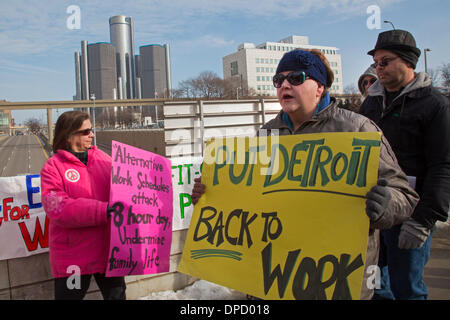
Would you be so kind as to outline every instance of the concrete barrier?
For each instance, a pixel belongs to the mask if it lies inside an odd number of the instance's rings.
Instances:
[[[48,253],[44,253],[27,257],[0,261],[0,300],[50,300],[54,299],[54,281],[50,269]],[[187,230],[173,231],[170,259],[171,263],[169,272],[151,275],[125,276],[127,287],[126,295],[128,300],[137,299],[148,295],[153,292],[181,289],[193,283],[196,279],[187,275],[176,272],[177,267],[181,257],[187,232]],[[90,287],[85,299],[90,300],[103,299],[93,277],[92,276]]]
[[[111,141],[114,140],[145,150],[164,156],[165,156],[165,152],[164,129],[142,129],[138,130],[97,130],[96,135],[96,139],[98,147],[110,155],[111,155]]]

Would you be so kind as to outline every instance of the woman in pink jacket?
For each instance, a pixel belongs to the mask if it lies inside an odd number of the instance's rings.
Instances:
[[[83,299],[89,287],[91,277],[93,274],[104,299],[126,299],[125,292],[126,288],[124,277],[105,277],[108,255],[110,230],[108,220],[108,204],[110,188],[111,157],[91,144],[93,137],[92,126],[87,113],[79,111],[69,111],[62,114],[57,120],[53,145],[54,154],[45,164],[41,171],[42,202],[47,215],[50,219],[49,230],[49,236],[50,264],[52,273],[55,278],[55,299]]]

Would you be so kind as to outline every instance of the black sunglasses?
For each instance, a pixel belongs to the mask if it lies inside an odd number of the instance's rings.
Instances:
[[[377,79],[373,78],[369,80],[364,80],[362,84],[364,88],[367,84],[369,84],[370,82],[371,85],[377,81],[375,80]]]
[[[91,128],[87,128],[89,129],[79,130],[74,132],[73,135],[77,134],[81,134],[85,136],[89,135],[92,131],[93,133],[93,129]]]
[[[273,76],[273,84],[275,88],[280,88],[285,79],[287,79],[290,84],[296,86],[303,84],[308,77],[306,76],[305,72],[301,71],[295,71],[285,75],[279,73]]]
[[[393,58],[383,58],[380,62],[376,62],[371,65],[373,68],[377,68],[377,66],[384,67],[388,66],[389,63],[395,60],[400,57],[395,57]]]

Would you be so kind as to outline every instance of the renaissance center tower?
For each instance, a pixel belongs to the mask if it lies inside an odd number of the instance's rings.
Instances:
[[[117,15],[119,16],[114,16],[109,19],[110,31],[110,43],[116,48],[116,63],[118,82],[122,85],[118,89],[119,97],[123,99],[132,99],[136,97],[135,86],[136,81],[135,76],[134,42],[133,25],[133,21],[131,17],[127,17],[123,15]]]

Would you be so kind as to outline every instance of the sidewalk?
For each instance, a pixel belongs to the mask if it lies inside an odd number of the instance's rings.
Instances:
[[[425,275],[424,273],[425,282],[428,288],[430,300],[450,300],[450,222],[448,221],[445,223],[438,223],[436,229],[433,234],[431,245],[431,251],[430,258],[425,268]]]

